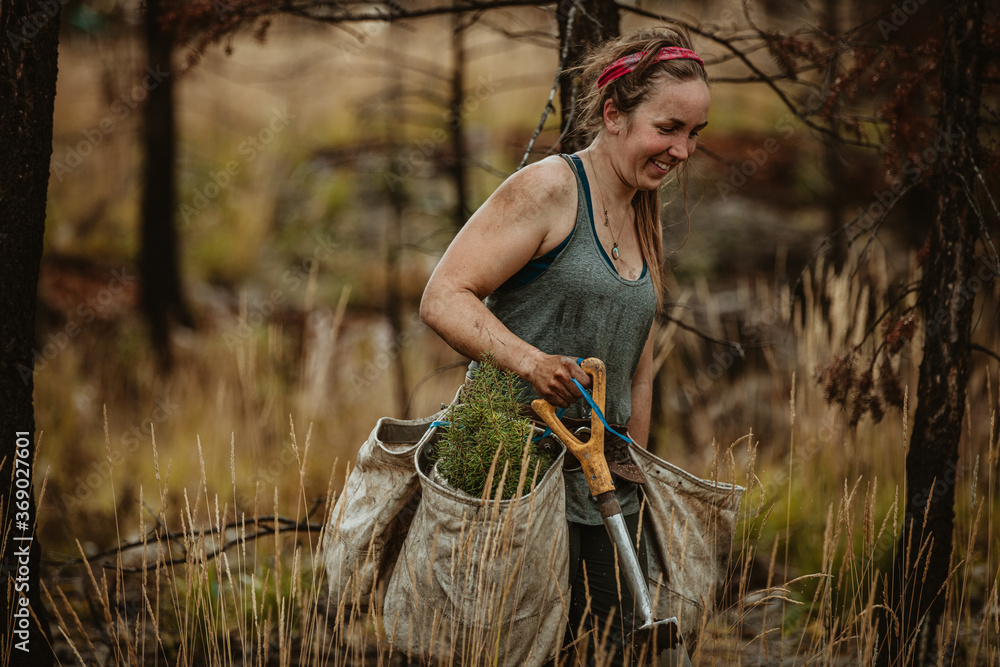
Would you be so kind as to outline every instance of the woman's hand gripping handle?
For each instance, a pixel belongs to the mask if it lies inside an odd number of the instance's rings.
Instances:
[[[592,495],[596,497],[603,493],[614,491],[614,486],[604,454],[604,426],[597,414],[592,414],[590,439],[585,443],[576,438],[557,417],[555,407],[544,399],[539,398],[532,401],[532,408],[545,422],[567,447],[580,463]],[[604,363],[596,358],[589,358],[581,361],[581,367],[592,379],[592,396],[595,403],[603,413],[605,406],[606,372]]]

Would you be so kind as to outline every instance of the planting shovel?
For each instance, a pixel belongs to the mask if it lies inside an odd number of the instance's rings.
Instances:
[[[592,377],[592,399],[599,410],[592,411],[590,439],[585,443],[580,441],[560,421],[553,406],[542,398],[532,401],[532,407],[579,461],[591,492],[597,502],[605,526],[620,558],[620,566],[636,603],[640,626],[633,631],[629,641],[637,652],[643,647],[647,647],[647,655],[655,656],[654,664],[675,667],[690,667],[691,663],[683,644],[676,617],[654,621],[650,595],[614,491],[614,485],[604,454],[604,423],[602,417],[605,405],[606,370],[602,360],[589,358],[581,362],[581,368]]]

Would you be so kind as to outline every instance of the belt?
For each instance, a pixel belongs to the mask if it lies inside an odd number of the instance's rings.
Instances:
[[[605,430],[604,443],[604,455],[611,473],[625,480],[644,485],[648,479],[634,461],[628,447],[628,443],[619,437]],[[564,417],[560,419],[568,430],[584,443],[589,439],[591,421],[588,420]],[[521,414],[531,420],[534,424],[544,428],[546,423],[527,405],[523,405]],[[564,469],[568,471],[579,469],[579,462],[571,455],[567,454],[564,460]],[[549,434],[538,443],[541,448],[555,450],[553,444],[556,438],[553,434]],[[626,433],[627,428],[622,425],[611,424],[612,428],[620,433]]]

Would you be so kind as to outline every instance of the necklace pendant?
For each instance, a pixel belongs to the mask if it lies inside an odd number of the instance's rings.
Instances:
[[[619,258],[619,251],[617,243],[615,243],[613,247],[612,252],[613,259],[618,260]]]

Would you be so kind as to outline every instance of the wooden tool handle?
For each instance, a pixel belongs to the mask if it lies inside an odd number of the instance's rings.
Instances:
[[[563,442],[580,463],[592,495],[596,496],[615,489],[604,454],[604,426],[596,413],[592,415],[590,438],[585,444],[575,437],[558,418],[554,406],[540,398],[532,401],[532,408]],[[581,363],[581,368],[592,377],[592,398],[603,413],[605,405],[606,370],[602,361],[596,358],[588,358]]]

